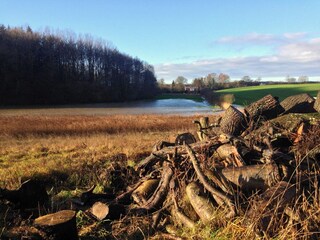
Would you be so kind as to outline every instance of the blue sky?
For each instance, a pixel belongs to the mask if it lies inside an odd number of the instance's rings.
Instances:
[[[71,31],[77,34],[90,34],[96,38],[102,38],[123,52],[146,61],[154,66],[158,78],[163,78],[168,82],[180,75],[187,77],[190,81],[194,78],[212,73],[218,73],[223,72],[229,74],[234,81],[247,74],[253,78],[260,77],[264,80],[273,79],[283,79],[288,75],[295,77],[302,75],[307,75],[313,79],[320,79],[320,0],[314,0],[219,0],[143,0],[52,0],[0,0],[0,24],[15,26],[23,26],[30,25],[32,29],[43,31],[47,27],[56,30]]]

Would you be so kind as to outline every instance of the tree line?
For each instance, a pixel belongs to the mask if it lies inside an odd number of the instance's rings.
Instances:
[[[6,27],[0,24],[0,104],[55,104],[124,101],[148,98],[153,97],[157,90],[157,86],[153,66],[143,61],[120,52],[115,48],[110,46],[103,41],[94,39],[88,35],[77,37],[71,34],[56,34],[48,32],[35,32],[29,27]]]
[[[159,79],[157,83],[159,88],[161,92],[170,92],[177,93],[188,92],[188,90],[194,93],[196,92],[198,93],[209,90],[218,90],[227,88],[231,88],[253,86],[257,86],[261,84],[273,84],[296,83],[309,83],[309,77],[304,75],[305,76],[299,76],[298,79],[289,76],[289,75],[285,78],[285,82],[281,81],[266,81],[262,82],[262,78],[260,77],[253,79],[249,75],[244,76],[239,80],[235,80],[231,81],[231,79],[229,75],[225,73],[219,73],[221,74],[214,73],[210,73],[203,77],[197,77],[192,80],[191,84],[188,84],[188,79],[182,76],[178,76],[175,80],[173,80],[171,84],[166,84],[164,79]]]

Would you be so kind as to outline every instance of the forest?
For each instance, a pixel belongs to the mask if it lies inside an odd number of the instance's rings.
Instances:
[[[101,40],[97,40],[88,35],[81,36],[65,33],[53,33],[49,31],[39,32],[34,31],[29,27],[7,27],[0,24],[0,105],[53,104],[64,104],[110,102],[128,101],[153,97],[157,89],[156,79],[153,67],[146,62],[123,53]]]

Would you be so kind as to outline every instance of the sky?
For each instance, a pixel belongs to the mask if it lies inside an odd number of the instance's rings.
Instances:
[[[44,31],[48,28],[54,31],[68,31],[80,35],[89,34],[98,39],[102,39],[120,51],[145,61],[154,66],[157,79],[164,78],[166,82],[170,82],[180,76],[184,76],[191,82],[193,78],[205,76],[210,73],[226,73],[234,80],[238,80],[245,76],[250,76],[253,80],[259,77],[263,80],[284,80],[286,76],[297,77],[304,75],[309,76],[310,80],[320,80],[320,0],[314,0],[166,0],[33,0],[0,0],[0,24],[12,26],[29,26],[35,31]]]

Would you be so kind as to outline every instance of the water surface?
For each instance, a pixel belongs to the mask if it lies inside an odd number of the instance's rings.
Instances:
[[[135,114],[159,114],[182,115],[211,114],[214,112],[220,112],[220,110],[212,107],[206,101],[198,102],[187,99],[162,99],[158,100],[148,100],[119,103],[110,103],[88,104],[72,105],[50,106],[43,107],[5,108],[0,109],[0,115],[70,115],[112,115]]]

